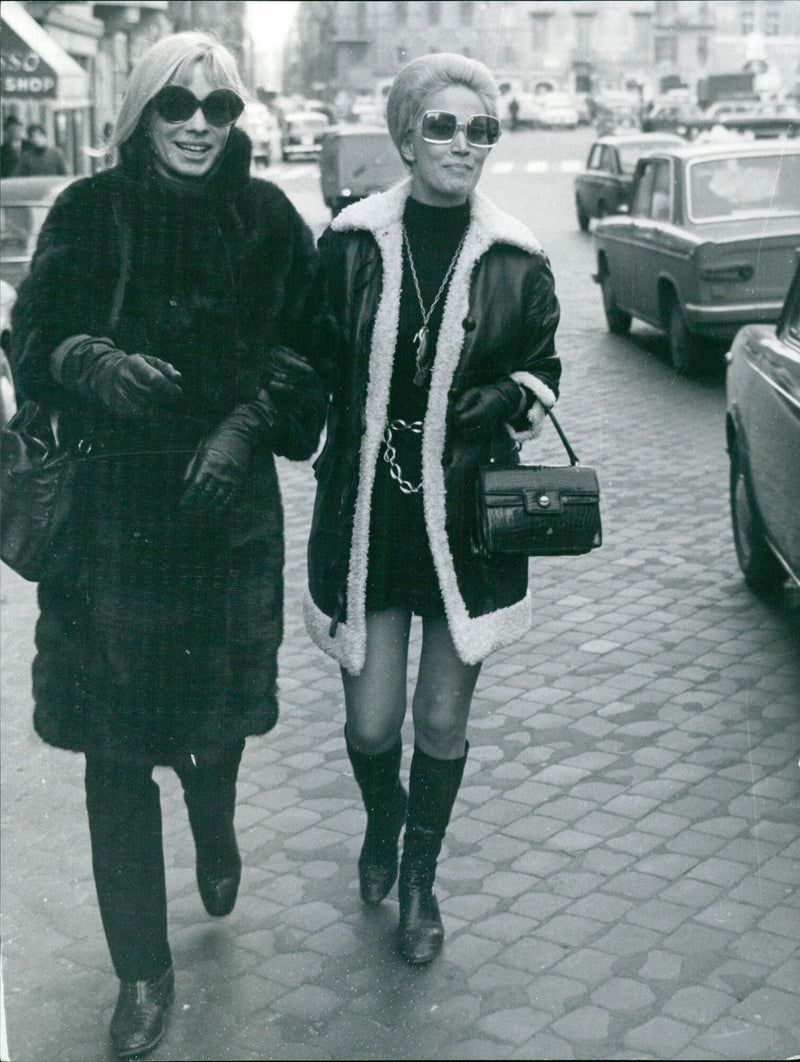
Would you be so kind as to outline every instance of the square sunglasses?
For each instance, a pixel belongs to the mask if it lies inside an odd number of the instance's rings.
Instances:
[[[501,129],[499,118],[484,114],[476,114],[469,117],[464,123],[459,123],[456,114],[446,111],[430,110],[423,113],[420,123],[420,135],[425,142],[437,144],[447,144],[453,141],[459,130],[463,130],[468,144],[475,147],[490,147],[497,143],[500,137]]]
[[[203,100],[199,100],[187,87],[171,84],[163,87],[153,98],[153,105],[159,116],[167,122],[174,124],[187,121],[200,109],[209,125],[216,127],[223,127],[234,123],[244,110],[244,102],[237,93],[229,89],[217,89],[208,94]]]

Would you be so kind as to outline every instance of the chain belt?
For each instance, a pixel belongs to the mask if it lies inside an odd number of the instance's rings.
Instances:
[[[417,421],[408,423],[401,419],[387,421],[383,434],[384,450],[383,458],[389,466],[390,475],[397,483],[401,492],[408,495],[420,492],[422,488],[422,482],[415,485],[404,479],[401,467],[397,460],[396,450],[393,444],[393,431],[406,430],[421,436],[423,429],[423,421]]]

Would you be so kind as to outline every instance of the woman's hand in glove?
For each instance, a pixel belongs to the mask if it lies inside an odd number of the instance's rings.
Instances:
[[[266,357],[263,386],[278,399],[287,399],[291,402],[304,402],[314,395],[320,387],[320,381],[312,365],[305,357],[289,348],[282,346],[274,346]]]
[[[466,439],[473,440],[492,435],[500,425],[513,419],[520,410],[523,399],[523,393],[519,385],[507,378],[494,384],[468,389],[453,405],[451,411],[451,421],[455,430]]]
[[[249,465],[251,446],[248,441],[221,428],[206,440],[191,459],[183,478],[186,485],[180,504],[184,511],[191,514],[221,515],[230,507],[238,493]]]
[[[138,417],[174,409],[182,397],[182,391],[179,385],[182,376],[172,365],[155,357],[137,354],[129,356],[120,352],[107,355],[96,364],[89,378],[89,385],[106,408],[122,416]]]
[[[172,365],[155,357],[137,354],[130,355],[120,350],[107,338],[82,335],[68,338],[51,355],[51,369],[56,380],[70,390],[80,395],[85,401],[98,403],[111,412],[124,417],[139,417],[175,408],[183,396],[180,386],[181,375]]]
[[[256,401],[239,406],[225,418],[219,427],[200,444],[196,453],[190,461],[183,478],[187,485],[181,499],[181,508],[188,513],[218,515],[224,513],[234,501],[248,472],[252,450],[266,440],[275,420],[275,411],[269,398],[263,390]]]

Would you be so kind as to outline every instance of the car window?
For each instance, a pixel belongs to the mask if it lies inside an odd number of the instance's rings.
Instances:
[[[663,159],[655,161],[651,210],[651,216],[655,221],[671,221],[671,167],[668,160]]]
[[[716,218],[800,213],[800,154],[781,155],[751,156],[736,156],[693,163],[690,167],[689,184],[689,216],[696,221],[704,221]]]
[[[649,217],[652,200],[655,166],[652,160],[644,163],[637,182],[632,212],[635,216]]]
[[[599,169],[602,157],[603,145],[595,144],[591,150],[587,164],[587,169]]]
[[[608,172],[612,173],[616,172],[616,168],[615,155],[614,151],[611,147],[606,145],[603,148],[601,160],[601,169]]]
[[[0,210],[0,255],[5,258],[32,254],[36,237],[47,213],[47,209],[21,205],[7,205]]]
[[[674,147],[674,141],[664,140],[665,141],[637,142],[619,145],[618,152],[620,165],[622,172],[632,174],[640,157],[644,154]]]

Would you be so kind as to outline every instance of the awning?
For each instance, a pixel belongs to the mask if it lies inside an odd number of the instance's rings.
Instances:
[[[89,90],[87,73],[30,15],[17,0],[5,0],[0,7],[2,30],[0,37],[0,80],[2,95],[5,100],[52,100],[57,107],[70,108],[89,106]]]

